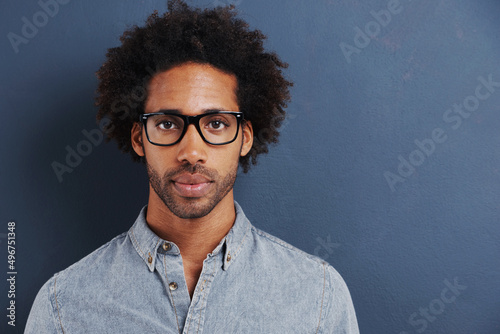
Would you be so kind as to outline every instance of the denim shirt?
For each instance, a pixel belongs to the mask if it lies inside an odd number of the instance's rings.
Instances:
[[[343,280],[336,270],[320,259],[305,253],[277,238],[265,233],[251,225],[239,205],[235,202],[236,218],[233,227],[204,261],[202,271],[191,300],[184,275],[182,258],[178,247],[173,243],[162,239],[152,232],[146,222],[147,206],[142,209],[136,221],[129,231],[120,235],[70,267],[54,275],[40,290],[35,300],[24,333],[163,333],[348,333],[359,333],[355,313],[349,292]]]

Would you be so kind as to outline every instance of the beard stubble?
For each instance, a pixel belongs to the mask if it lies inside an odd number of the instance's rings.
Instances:
[[[162,176],[148,164],[146,159],[146,164],[149,181],[153,189],[157,195],[172,213],[176,216],[183,219],[192,219],[204,217],[210,213],[217,205],[230,191],[233,187],[236,179],[238,164],[230,170],[230,172],[222,178],[216,170],[199,165],[184,164],[177,168],[168,169]],[[183,173],[198,174],[202,175],[212,181],[215,186],[215,191],[206,195],[209,197],[199,198],[190,198],[180,197],[174,193],[173,178]]]

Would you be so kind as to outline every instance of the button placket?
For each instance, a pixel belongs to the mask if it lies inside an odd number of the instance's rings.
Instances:
[[[195,329],[195,333],[203,332],[203,324],[207,303],[208,295],[217,271],[221,262],[224,262],[224,256],[223,252],[220,252],[212,257],[207,258],[204,262],[203,268],[198,281],[198,285],[194,292],[189,309],[186,321],[188,333],[190,329]]]
[[[162,245],[162,249],[166,252],[170,251],[172,249],[172,245],[168,242],[164,242]],[[178,289],[178,286],[177,282],[173,281],[169,283],[169,289],[172,291],[174,291]]]
[[[188,311],[191,300],[187,288],[185,281],[182,259],[180,252],[174,243],[166,241],[162,241],[158,246],[158,252],[163,260],[156,263],[161,263],[161,267],[158,271],[163,273],[162,280],[173,309],[180,334],[182,332]]]

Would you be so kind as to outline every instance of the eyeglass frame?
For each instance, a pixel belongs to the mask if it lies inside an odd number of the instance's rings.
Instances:
[[[195,116],[183,115],[179,113],[175,112],[167,111],[162,111],[151,113],[142,113],[139,115],[139,119],[144,128],[148,141],[152,144],[158,146],[172,146],[180,142],[183,138],[186,132],[189,125],[193,124],[203,141],[211,145],[217,145],[215,146],[225,145],[229,144],[233,142],[237,139],[239,133],[239,129],[241,124],[244,119],[244,113],[239,111],[228,111],[223,110],[219,111],[214,111],[200,114]],[[199,123],[200,119],[206,116],[214,115],[216,114],[230,114],[236,116],[237,125],[237,129],[234,138],[230,141],[222,143],[213,143],[207,140],[204,136],[201,130]],[[149,137],[147,129],[147,121],[149,117],[159,115],[169,115],[176,116],[180,118],[184,121],[184,127],[182,132],[178,140],[171,144],[162,144],[154,143]]]

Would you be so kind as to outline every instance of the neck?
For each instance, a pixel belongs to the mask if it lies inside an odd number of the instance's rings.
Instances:
[[[150,188],[147,215],[146,219],[149,226],[153,232],[163,239],[175,243],[179,248],[184,262],[201,265],[208,254],[212,252],[232,227],[236,217],[232,190],[223,198],[209,214],[201,218],[187,219],[180,218],[174,215],[165,205],[157,195],[154,190]]]

